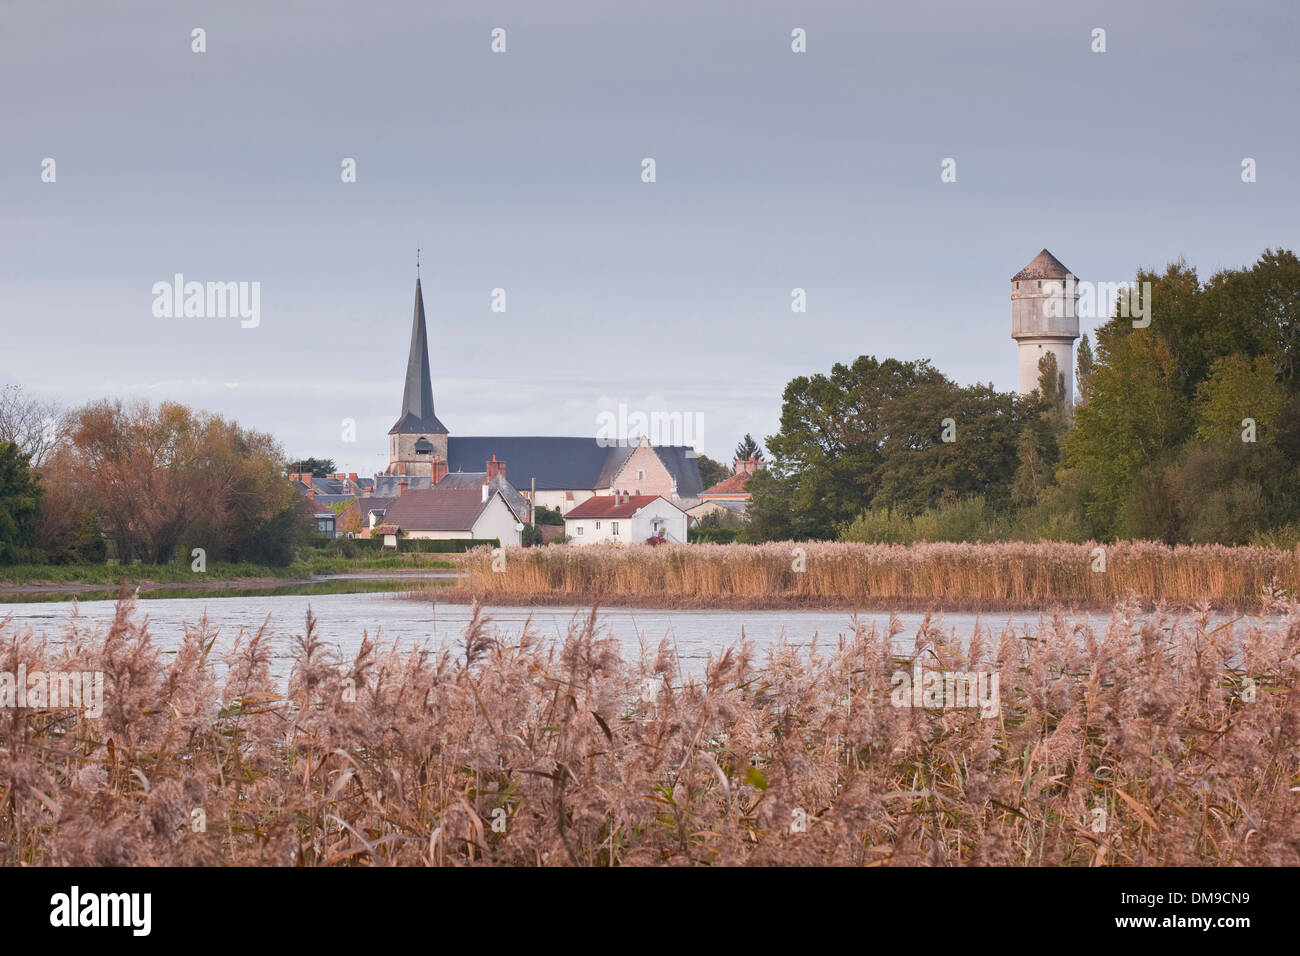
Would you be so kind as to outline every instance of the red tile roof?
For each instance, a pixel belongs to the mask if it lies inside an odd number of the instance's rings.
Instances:
[[[630,518],[640,509],[661,497],[657,495],[630,495],[626,496],[606,495],[599,495],[588,499],[574,508],[565,513],[564,518]]]
[[[712,495],[733,495],[746,494],[745,487],[750,477],[749,472],[739,472],[732,475],[700,493],[701,498]]]

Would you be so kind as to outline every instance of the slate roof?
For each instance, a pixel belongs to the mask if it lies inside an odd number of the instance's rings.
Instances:
[[[435,487],[440,490],[472,490],[480,496],[483,483],[487,480],[487,472],[450,472],[441,479]],[[523,521],[527,518],[528,510],[527,501],[509,480],[497,476],[492,479],[491,487],[500,492],[515,515],[518,521]]]
[[[412,334],[405,383],[401,415],[388,434],[447,434],[447,429],[435,416],[430,371],[426,322],[420,282],[417,276]]]
[[[427,489],[408,490],[386,511],[384,523],[400,526],[405,531],[469,531],[487,505],[482,499],[480,490],[447,489],[436,487]]]
[[[397,497],[401,482],[405,480],[408,490],[426,489],[431,486],[431,477],[425,476],[375,475],[373,495],[384,497]]]
[[[654,450],[667,469],[677,480],[677,497],[682,498],[698,497],[703,488],[698,468],[698,461],[693,449],[687,446],[655,446]]]
[[[371,511],[387,511],[397,499],[396,497],[389,498],[385,497],[370,496],[368,497],[359,497],[354,499],[363,518],[368,515]]]
[[[453,437],[448,438],[448,465],[452,472],[477,469],[494,456],[507,464],[508,478],[519,488],[528,488],[535,477],[537,490],[572,490],[609,488],[614,476],[633,450],[634,446],[602,446],[595,438],[538,436],[502,437]],[[676,480],[678,497],[696,497],[702,489],[697,460],[688,446],[660,446],[653,449]]]
[[[1021,270],[1013,276],[1011,281],[1039,279],[1049,278],[1054,279],[1062,279],[1072,275],[1068,269],[1045,248],[1036,257]]]

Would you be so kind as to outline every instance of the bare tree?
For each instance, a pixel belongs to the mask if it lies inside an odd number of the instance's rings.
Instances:
[[[26,394],[20,385],[8,384],[0,388],[0,442],[13,441],[22,452],[30,457],[30,466],[39,469],[49,461],[67,438],[69,418],[57,403],[39,400]]]

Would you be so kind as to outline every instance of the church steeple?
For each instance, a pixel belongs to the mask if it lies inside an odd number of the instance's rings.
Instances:
[[[447,434],[447,429],[436,417],[432,392],[426,320],[417,262],[417,277],[412,330],[401,415],[390,431],[389,435],[404,434]]]

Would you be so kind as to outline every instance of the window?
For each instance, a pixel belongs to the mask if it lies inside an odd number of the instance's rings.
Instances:
[[[644,480],[645,476],[644,470],[638,470],[636,474],[637,480]]]
[[[601,522],[597,520],[594,524],[595,524],[595,529],[599,530],[601,526]]]
[[[581,536],[584,532],[584,526],[580,524],[576,526],[576,535]]]
[[[619,531],[619,524],[616,520],[611,523],[611,535],[618,535]]]

